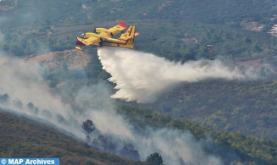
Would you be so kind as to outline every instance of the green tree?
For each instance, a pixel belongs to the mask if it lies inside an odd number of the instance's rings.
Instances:
[[[152,165],[163,165],[163,160],[160,154],[158,153],[154,153],[152,154],[151,154],[147,157],[146,162],[147,164]]]
[[[9,103],[10,98],[8,94],[3,94],[5,95],[0,95],[0,103],[7,104]]]
[[[33,103],[31,102],[30,101],[27,105],[29,109],[30,110],[34,110],[35,107]]]
[[[89,143],[90,139],[89,134],[95,130],[95,128],[94,124],[91,120],[87,119],[89,120],[84,121],[82,127],[86,132],[87,134],[87,143]]]

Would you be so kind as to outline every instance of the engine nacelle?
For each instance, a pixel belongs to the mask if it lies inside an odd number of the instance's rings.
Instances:
[[[108,29],[102,28],[95,28],[95,32],[98,33],[107,33],[108,34],[109,33]]]

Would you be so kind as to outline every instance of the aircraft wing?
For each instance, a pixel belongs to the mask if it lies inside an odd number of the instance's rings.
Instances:
[[[125,22],[119,22],[118,25],[115,26],[109,29],[108,30],[109,33],[113,35],[111,36],[118,34],[122,31],[127,28],[127,26]]]
[[[95,43],[99,43],[99,39],[95,37],[83,38],[77,37],[77,40],[84,44],[86,46],[90,45],[94,45]]]

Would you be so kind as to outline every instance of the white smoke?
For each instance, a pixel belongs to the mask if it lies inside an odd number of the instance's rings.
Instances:
[[[78,105],[80,107],[87,110],[85,116],[89,116],[93,121],[98,129],[100,129],[101,132],[106,134],[110,134],[123,137],[124,138],[133,139],[133,136],[131,131],[132,127],[131,125],[126,125],[125,121],[124,120],[120,115],[116,114],[114,105],[113,100],[110,99],[110,93],[106,88],[106,86],[102,84],[98,84],[97,86],[87,87],[85,87],[79,90],[77,96],[75,97],[75,101]]]
[[[4,35],[1,31],[0,29],[0,45],[4,40]],[[5,19],[6,18],[0,17],[0,28],[2,23]],[[1,49],[0,51],[1,53]],[[0,48],[1,48],[1,47],[0,46]]]
[[[21,60],[15,59],[13,58],[0,56],[0,85],[0,94],[8,94],[11,99],[10,101],[19,100],[21,101],[23,105],[22,109],[11,103],[8,107],[6,106],[0,105],[2,108],[6,108],[20,114],[24,115],[28,115],[36,119],[41,119],[54,125],[56,125],[60,128],[65,130],[72,126],[73,123],[65,123],[61,124],[59,120],[57,120],[57,116],[60,115],[64,118],[69,119],[74,116],[69,105],[64,104],[59,101],[59,97],[51,95],[51,90],[43,77],[48,70],[36,63],[26,63]],[[53,117],[46,116],[42,113],[35,113],[29,110],[27,104],[32,102],[36,107],[40,108],[40,112],[45,109],[51,113]],[[72,129],[72,134],[79,134],[83,132],[78,129]]]
[[[110,97],[110,93],[105,85],[101,84],[88,87],[84,87],[77,92],[74,103],[81,107],[82,111],[72,110],[70,105],[65,104],[61,102],[58,96],[54,96],[43,77],[47,73],[47,69],[35,63],[26,63],[21,60],[14,59],[6,57],[0,57],[0,85],[0,95],[7,93],[10,97],[11,101],[10,105],[0,105],[6,111],[26,116],[40,122],[53,125],[59,130],[67,133],[75,138],[85,140],[85,134],[81,127],[81,123],[87,119],[91,119],[95,124],[101,134],[106,134],[112,137],[116,137],[114,140],[116,145],[120,145],[124,142],[132,143],[134,147],[139,153],[141,160],[145,160],[147,156],[155,152],[159,152],[162,156],[166,164],[172,164],[181,165],[185,163],[190,164],[211,164],[216,165],[221,163],[220,159],[216,157],[204,152],[201,146],[201,142],[197,141],[190,132],[184,132],[165,128],[161,129],[148,128],[141,132],[137,131],[132,125],[132,123],[123,118],[121,115],[116,113],[113,101]],[[29,110],[27,105],[31,101],[35,106],[39,108],[39,112],[35,113]],[[12,103],[15,99],[23,102],[23,108],[18,107]],[[50,117],[43,112],[43,109],[47,109],[53,116]],[[59,118],[56,116],[62,116]]]
[[[80,104],[85,109],[84,105],[86,105],[88,110],[85,116],[90,117],[95,124],[98,129],[103,133],[118,137],[133,144],[135,149],[140,153],[141,160],[145,160],[152,153],[157,152],[161,154],[165,163],[165,164],[184,165],[182,164],[201,165],[220,165],[222,160],[212,155],[205,153],[202,148],[201,143],[197,141],[189,131],[184,131],[169,129],[168,128],[156,129],[148,127],[142,132],[137,131],[130,122],[125,119],[119,114],[117,114],[113,107],[114,104],[112,99],[110,99],[110,92],[108,91],[106,86],[102,84],[98,84],[98,85],[90,87],[86,87],[81,90],[80,89],[75,101]],[[86,103],[91,103],[88,107]],[[120,144],[120,141],[115,143]]]
[[[1,32],[0,30],[0,42],[1,44],[4,40],[4,36]]]
[[[238,79],[244,79],[246,75],[241,73],[237,67],[228,67],[218,60],[211,61],[211,60],[190,61],[183,64],[169,61],[163,58],[155,56],[156,55],[131,50],[116,48],[99,48],[98,51],[99,58],[103,66],[103,69],[110,73],[112,77],[108,80],[115,83],[116,85],[115,89],[119,89],[112,97],[113,98],[124,99],[128,101],[133,101],[135,100],[140,103],[146,103],[155,101],[161,94],[183,82],[197,82],[205,79],[216,78],[231,80]]]

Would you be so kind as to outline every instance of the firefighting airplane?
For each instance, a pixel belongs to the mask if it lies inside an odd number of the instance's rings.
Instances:
[[[76,49],[79,50],[83,51],[82,45],[83,46],[87,46],[92,45],[100,47],[106,46],[111,47],[113,47],[134,48],[134,40],[135,36],[139,35],[139,33],[136,33],[136,27],[134,26],[130,26],[127,31],[123,34],[118,39],[112,38],[111,37],[120,33],[125,29],[127,28],[127,26],[125,22],[120,22],[115,26],[109,29],[101,28],[95,28],[94,33],[90,32],[84,33],[80,36],[82,37],[77,37],[76,45]]]

